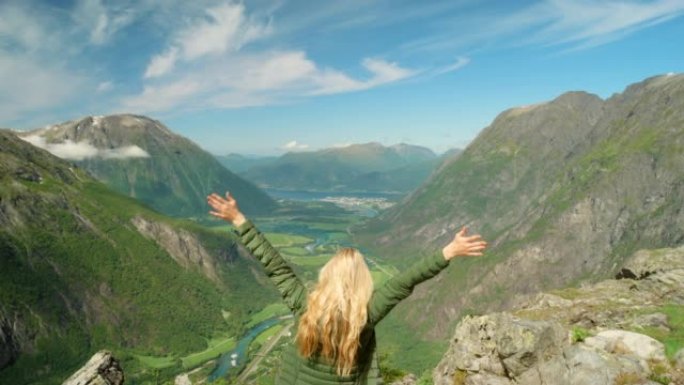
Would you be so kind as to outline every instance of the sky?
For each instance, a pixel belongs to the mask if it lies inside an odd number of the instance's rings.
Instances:
[[[522,1],[452,0],[416,1],[214,0],[76,0],[70,1],[0,0],[0,127],[31,129],[91,115],[134,113],[154,118],[215,154],[277,155],[289,151],[307,151],[353,143],[378,142],[389,145],[401,142],[425,146],[437,152],[464,147],[501,112],[507,108],[549,101],[567,91],[583,90],[606,98],[649,76],[684,72],[684,0],[556,0]]]

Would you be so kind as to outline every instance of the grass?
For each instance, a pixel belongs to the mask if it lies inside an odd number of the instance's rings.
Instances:
[[[226,336],[222,337],[214,338],[207,342],[209,346],[206,350],[186,356],[181,359],[183,368],[193,368],[209,360],[217,357],[226,352],[231,350],[235,347],[236,343],[234,336]]]
[[[150,368],[155,369],[161,369],[165,368],[170,367],[176,364],[176,358],[173,356],[162,357],[139,355],[134,356],[144,365]]]
[[[267,329],[258,335],[253,342],[254,343],[259,345],[263,345],[269,338],[277,334],[278,333],[283,329],[284,325],[280,324],[277,324],[272,327],[268,329]]]
[[[273,246],[278,248],[283,247],[287,247],[297,245],[308,244],[313,242],[313,239],[305,236],[282,233],[269,232],[265,234],[266,237]]]
[[[304,256],[312,254],[306,248],[299,246],[291,246],[293,247],[288,247],[280,248],[280,252],[284,255],[295,256]]]
[[[322,266],[330,260],[331,255],[319,255],[317,256],[293,256],[288,258],[288,261],[294,264],[302,266],[311,266],[318,267]]]
[[[253,314],[250,319],[250,321],[246,324],[246,328],[251,328],[261,322],[276,316],[285,315],[289,314],[289,310],[285,304],[279,302],[277,303],[270,304],[257,313]]]
[[[673,359],[675,353],[684,347],[684,306],[680,305],[671,304],[655,308],[648,309],[648,313],[659,312],[666,314],[668,319],[668,323],[670,327],[670,331],[666,331],[658,328],[647,327],[642,330],[638,330],[638,332],[643,333],[663,343],[665,347],[665,351],[666,355],[669,359]]]

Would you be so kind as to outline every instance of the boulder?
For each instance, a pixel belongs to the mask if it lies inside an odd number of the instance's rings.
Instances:
[[[536,321],[517,318],[507,313],[497,313],[479,317],[467,317],[458,325],[448,351],[433,373],[433,380],[436,385],[451,385],[460,372],[464,374],[464,384],[475,384],[485,380],[494,383],[506,384],[515,379],[535,365],[561,353],[569,343],[567,331],[559,324],[549,321]]]
[[[112,356],[110,352],[102,350],[96,353],[91,358],[85,365],[65,381],[62,385],[122,385],[124,382],[124,374],[118,361]]]
[[[592,337],[588,337],[584,342],[585,344],[610,353],[617,354],[630,355],[647,362],[651,361],[666,362],[665,349],[662,343],[648,336],[642,334],[621,330],[607,330],[599,333]]]

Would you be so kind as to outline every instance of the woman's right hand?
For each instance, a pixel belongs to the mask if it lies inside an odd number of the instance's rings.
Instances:
[[[452,241],[443,248],[442,253],[446,260],[450,260],[458,256],[482,256],[487,244],[487,242],[482,239],[480,235],[467,236],[467,228],[464,226],[455,236]]]
[[[245,216],[239,210],[236,200],[231,196],[229,192],[226,192],[225,199],[215,193],[210,194],[207,198],[207,203],[214,209],[208,213],[214,216],[225,220],[232,223],[236,227],[244,223],[246,220]]]

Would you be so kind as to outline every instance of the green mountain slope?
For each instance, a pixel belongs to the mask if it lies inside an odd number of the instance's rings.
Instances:
[[[210,192],[231,191],[240,201],[246,212],[252,214],[267,214],[276,207],[275,202],[260,189],[229,171],[212,156],[187,139],[172,132],[161,123],[142,116],[130,115],[115,115],[103,117],[87,117],[23,134],[32,138],[40,137],[46,142],[45,146],[59,156],[78,160],[78,164],[115,190],[135,198],[168,215],[185,217],[190,216],[202,216],[206,215],[205,198]]]
[[[655,77],[634,85],[604,102],[595,96],[578,92],[565,94],[548,103],[509,110],[498,116],[461,155],[445,165],[412,195],[357,231],[357,240],[381,255],[393,256],[404,263],[417,253],[439,250],[461,225],[467,225],[490,241],[490,250],[484,258],[457,260],[444,275],[421,287],[396,313],[424,335],[444,336],[461,314],[504,308],[514,304],[518,295],[604,277],[612,272],[624,258],[638,248],[668,247],[684,243],[684,75]]]
[[[247,156],[233,153],[226,155],[217,155],[215,156],[218,161],[227,168],[232,171],[239,174],[244,172],[251,168],[259,165],[271,163],[278,158],[274,156],[266,156],[262,157],[256,156]]]
[[[253,274],[258,268],[240,255],[230,233],[206,230],[192,223],[170,219],[148,209],[133,199],[115,193],[83,171],[41,149],[36,148],[7,131],[0,131],[0,384],[60,383],[98,349],[111,349],[121,358],[129,380],[146,374],[134,355],[180,357],[206,348],[207,340],[218,333],[239,334],[249,311],[256,311],[277,297],[270,286],[262,287]]]
[[[428,148],[403,144],[386,147],[378,143],[353,144],[340,148],[333,148],[310,152],[289,153],[269,162],[256,164],[240,174],[263,187],[296,190],[341,191],[382,191],[405,192],[411,191],[427,178],[439,162],[439,158]]]

